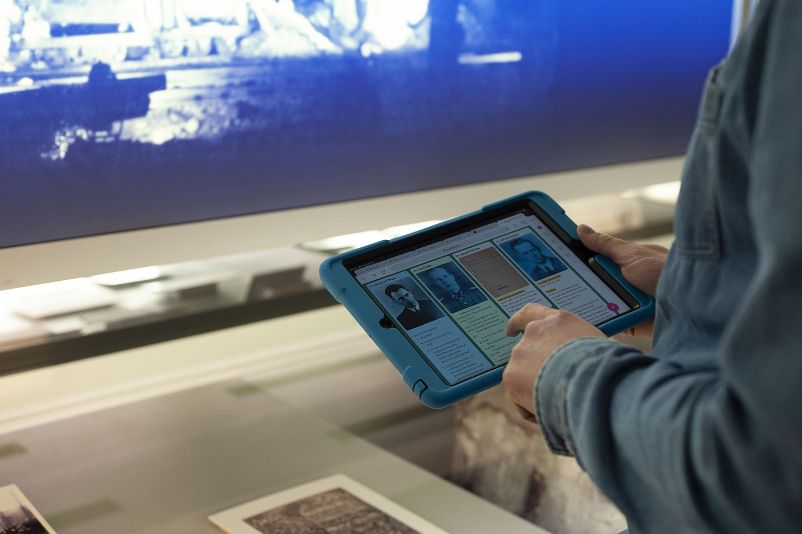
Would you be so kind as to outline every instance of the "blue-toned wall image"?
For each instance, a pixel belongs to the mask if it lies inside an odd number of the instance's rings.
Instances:
[[[105,0],[0,0],[0,246],[6,246],[252,213],[682,153],[689,137],[705,73],[727,53],[731,2],[679,0],[652,2],[556,0]]]

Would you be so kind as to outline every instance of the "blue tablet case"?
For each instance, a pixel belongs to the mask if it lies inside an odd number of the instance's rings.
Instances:
[[[380,325],[386,314],[360,285],[344,265],[348,260],[382,248],[413,236],[425,235],[433,229],[451,225],[465,219],[527,200],[534,202],[573,239],[578,239],[576,225],[553,199],[543,192],[531,191],[486,206],[480,210],[439,224],[421,231],[388,241],[382,241],[329,258],[320,266],[320,274],[323,284],[336,300],[343,304],[401,374],[405,383],[420,399],[425,405],[434,408],[441,408],[500,383],[504,366],[493,369],[455,385],[449,385],[443,381],[400,330],[394,327],[388,328]],[[595,260],[632,295],[639,305],[637,309],[599,326],[600,330],[610,336],[654,317],[654,299],[635,288],[624,279],[617,265],[605,257],[596,255]]]

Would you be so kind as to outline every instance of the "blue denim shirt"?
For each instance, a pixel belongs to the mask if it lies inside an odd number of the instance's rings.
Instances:
[[[559,348],[546,363],[535,387],[536,412],[549,446],[554,452],[572,455],[626,515],[632,533],[739,532],[802,532],[802,0],[762,0],[751,24],[726,61],[710,72],[687,158],[675,220],[676,239],[658,284],[656,325],[652,357],[602,338],[578,339]]]

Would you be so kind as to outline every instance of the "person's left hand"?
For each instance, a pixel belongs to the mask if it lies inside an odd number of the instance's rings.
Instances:
[[[602,332],[573,313],[534,304],[527,304],[510,318],[506,330],[506,335],[513,336],[523,332],[524,336],[513,349],[503,375],[503,382],[507,395],[523,418],[534,423],[534,385],[541,368],[554,351],[567,342],[580,337],[605,337]]]

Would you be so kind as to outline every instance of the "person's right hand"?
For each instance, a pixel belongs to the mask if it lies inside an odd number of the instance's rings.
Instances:
[[[583,224],[578,227],[578,235],[585,246],[591,250],[607,257],[620,266],[622,274],[633,286],[654,297],[659,277],[668,255],[668,249],[659,245],[641,245],[600,233]],[[653,333],[654,321],[649,321],[628,329],[626,333],[633,336],[651,338]]]

